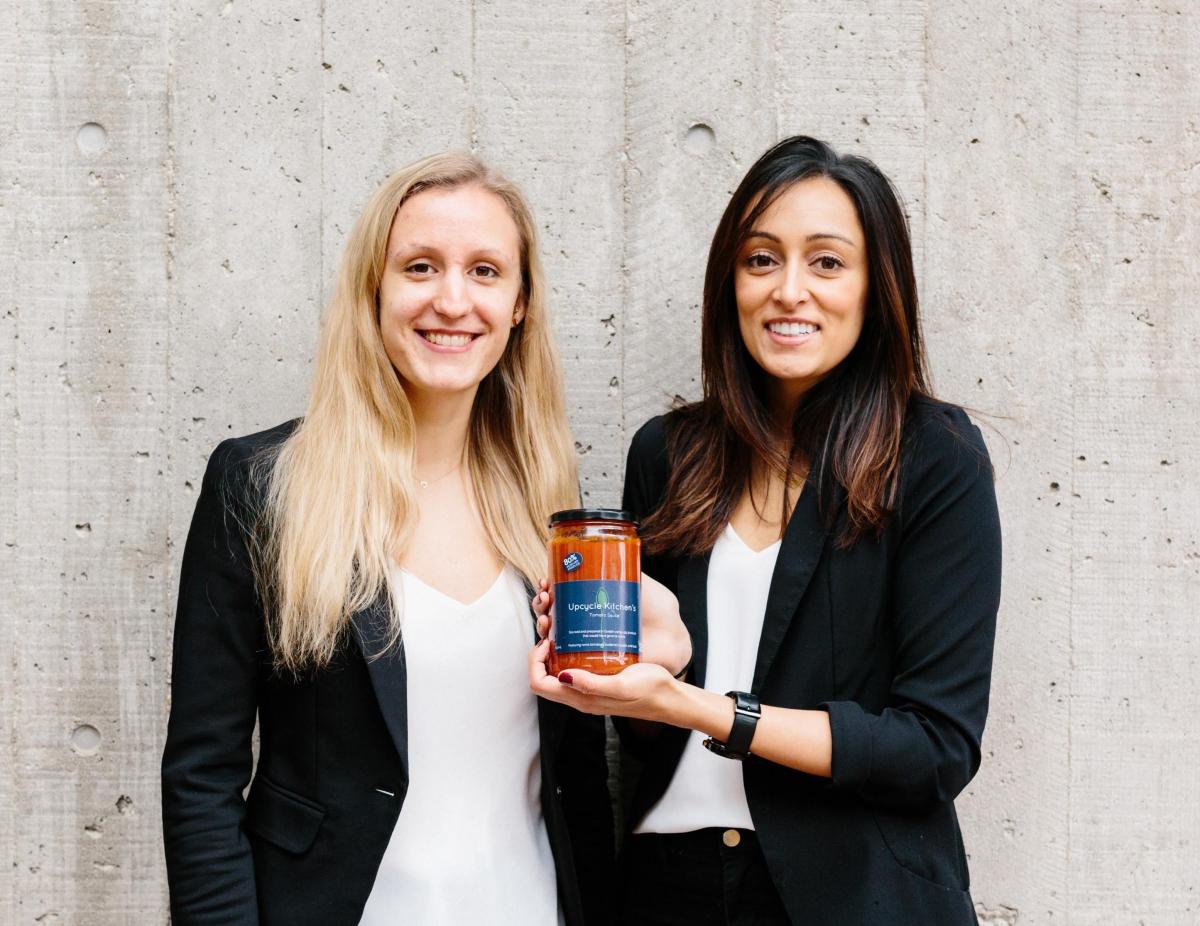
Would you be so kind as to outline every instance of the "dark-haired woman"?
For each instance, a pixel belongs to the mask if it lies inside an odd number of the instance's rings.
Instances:
[[[716,230],[707,266],[702,323],[703,400],[645,424],[629,451],[623,504],[642,520],[646,571],[674,591],[694,642],[694,661],[683,680],[654,665],[639,665],[607,679],[582,672],[547,675],[544,642],[530,656],[533,690],[582,710],[631,718],[622,730],[627,752],[639,758],[640,774],[628,802],[625,923],[915,924],[941,926],[975,923],[966,860],[953,802],[979,767],[1000,587],[1000,535],[990,462],[979,432],[960,409],[930,397],[907,224],[893,187],[873,163],[797,136],[767,151],[738,186]]]

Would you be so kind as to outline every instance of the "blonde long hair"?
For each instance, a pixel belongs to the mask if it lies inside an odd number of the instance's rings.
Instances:
[[[409,198],[426,189],[478,185],[503,199],[518,229],[521,242],[523,320],[513,330],[500,362],[481,382],[471,412],[465,457],[485,531],[501,557],[533,582],[545,572],[546,519],[552,511],[577,504],[576,463],[564,407],[560,366],[549,323],[545,284],[532,214],[518,188],[470,154],[448,153],[425,158],[393,174],[373,196],[350,232],[319,338],[312,389],[305,418],[274,455],[259,462],[265,493],[252,540],[255,578],[268,613],[268,633],[277,666],[292,670],[328,663],[351,616],[389,589],[392,568],[402,557],[413,531],[415,421],[404,388],[386,353],[380,331],[378,297],[391,225],[398,209]],[[388,597],[391,625],[385,648],[400,638],[400,620]]]

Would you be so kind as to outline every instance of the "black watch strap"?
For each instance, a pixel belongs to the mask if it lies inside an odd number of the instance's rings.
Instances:
[[[727,742],[722,742],[711,737],[705,739],[702,744],[715,754],[728,758],[741,760],[750,755],[750,748],[761,713],[761,705],[758,697],[748,692],[730,691],[725,694],[734,701],[734,719]]]

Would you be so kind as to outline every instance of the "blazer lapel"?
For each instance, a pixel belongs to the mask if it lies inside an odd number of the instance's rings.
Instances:
[[[400,641],[385,652],[383,648],[388,635],[388,591],[385,587],[371,605],[353,615],[351,621],[360,648],[364,657],[375,694],[386,725],[399,755],[405,784],[408,781],[407,679],[404,649]]]
[[[691,635],[693,651],[692,672],[694,684],[703,688],[706,674],[707,642],[707,574],[709,562],[709,552],[702,555],[689,557],[680,562],[677,586],[681,618]]]
[[[767,675],[820,559],[828,532],[826,519],[821,511],[816,487],[806,482],[785,530],[770,586],[751,690],[759,694]],[[835,493],[834,505],[840,504],[841,493]]]

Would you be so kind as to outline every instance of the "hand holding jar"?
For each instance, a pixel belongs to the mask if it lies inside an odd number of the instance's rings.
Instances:
[[[692,651],[691,638],[680,617],[678,600],[668,588],[643,572],[641,579],[640,602],[640,645],[639,662],[661,665],[673,676],[679,676],[690,663]],[[539,641],[549,638],[552,622],[553,594],[548,579],[539,582],[539,590],[532,603],[536,615]]]

